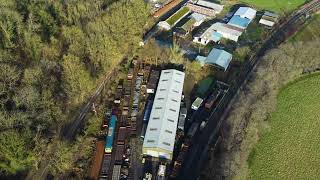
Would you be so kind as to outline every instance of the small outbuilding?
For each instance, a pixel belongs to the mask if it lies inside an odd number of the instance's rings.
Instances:
[[[219,68],[224,70],[225,71],[227,70],[232,59],[232,54],[231,54],[226,51],[219,49],[213,48],[212,50],[207,57],[201,56],[197,56],[196,58],[197,62],[198,60],[203,67],[206,64],[213,65]]]
[[[232,54],[231,54],[226,51],[219,49],[214,48],[209,54],[207,58],[206,59],[206,63],[209,64],[215,65],[219,67],[220,68],[224,69],[224,71],[226,71],[232,59]]]
[[[278,20],[279,16],[277,14],[267,11],[265,11],[263,16],[261,18],[259,22],[259,23],[269,27],[272,27]]]

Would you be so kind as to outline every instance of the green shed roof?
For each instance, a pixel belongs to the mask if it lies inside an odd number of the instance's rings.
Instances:
[[[204,97],[213,83],[214,83],[214,79],[212,77],[208,77],[204,79],[199,82],[198,85],[197,94],[196,92],[197,96],[204,98]]]

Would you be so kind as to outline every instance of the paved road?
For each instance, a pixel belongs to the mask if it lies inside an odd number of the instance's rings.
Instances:
[[[202,162],[205,160],[208,149],[210,147],[210,143],[217,139],[218,132],[221,124],[221,115],[223,111],[228,104],[227,100],[224,104],[221,105],[222,112],[213,114],[210,118],[206,127],[202,132],[198,132],[195,136],[193,142],[197,142],[190,150],[187,155],[182,167],[179,177],[179,179],[197,179],[201,169]],[[242,83],[242,86],[247,80],[248,75],[254,70],[258,61],[259,57],[263,56],[267,50],[272,48],[285,40],[285,34],[289,29],[294,24],[299,21],[301,17],[305,16],[306,13],[312,12],[315,8],[319,9],[320,5],[320,0],[315,0],[302,7],[291,15],[288,21],[284,22],[280,27],[280,28],[275,30],[268,40],[263,44],[261,48],[257,53],[257,55],[253,57],[248,65],[248,68],[243,68],[247,71],[242,73],[244,74],[243,80],[240,76],[238,81],[240,86],[235,88],[229,93],[227,98],[232,99],[237,92]]]

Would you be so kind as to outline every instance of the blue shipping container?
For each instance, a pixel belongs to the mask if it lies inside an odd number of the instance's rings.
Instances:
[[[113,114],[109,123],[108,136],[107,134],[105,146],[105,151],[106,153],[110,153],[112,152],[112,148],[113,144],[114,136],[116,128],[117,117],[114,115]]]
[[[144,123],[148,123],[150,116],[152,108],[153,102],[152,100],[148,100],[148,102],[146,106],[144,115],[143,120]]]

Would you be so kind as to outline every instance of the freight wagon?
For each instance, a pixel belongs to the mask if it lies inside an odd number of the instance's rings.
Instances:
[[[106,179],[108,178],[111,164],[111,154],[104,154],[104,157],[101,169],[100,178],[101,179]]]
[[[132,107],[137,108],[138,108],[140,96],[140,91],[135,91],[134,94],[133,99],[133,103]]]
[[[97,141],[96,143],[96,147],[93,160],[91,164],[91,166],[89,172],[88,179],[94,179],[92,180],[98,179],[101,165],[103,160],[104,150],[104,141]]]
[[[129,80],[126,80],[124,83],[124,94],[126,95],[130,95],[131,93],[131,82],[133,81]]]
[[[148,100],[145,110],[144,116],[143,119],[143,123],[148,123],[150,116],[152,108],[153,102],[152,100]]]
[[[112,148],[113,144],[114,136],[116,128],[117,119],[116,115],[112,115],[111,119],[109,123],[109,127],[108,134],[106,138],[105,152],[107,153],[111,153],[112,152]]]
[[[135,85],[135,89],[136,91],[140,91],[142,83],[143,78],[141,77],[143,76],[137,76]]]
[[[130,68],[127,75],[127,79],[130,80],[133,78],[133,68]]]
[[[184,131],[185,121],[187,114],[187,108],[185,107],[181,107],[180,109],[178,123],[178,129],[181,129],[179,130]]]
[[[114,101],[115,104],[120,104],[122,95],[122,89],[117,89]]]
[[[136,129],[136,125],[137,123],[136,122],[137,118],[135,117],[131,117],[131,133],[134,134],[135,134]]]
[[[123,144],[117,144],[116,148],[115,159],[115,163],[121,165],[123,160],[123,156],[125,148],[125,145]]]
[[[159,80],[160,72],[155,70],[153,70],[150,75],[147,85],[147,92],[148,94],[152,94],[154,93],[157,86],[158,80]]]
[[[121,165],[116,165],[113,167],[112,180],[119,180],[120,179],[120,175]]]
[[[188,129],[187,137],[192,138],[196,133],[199,127],[199,122],[196,122],[192,123],[192,124],[189,130]]]
[[[126,136],[127,128],[125,127],[119,127],[117,139],[117,144],[125,144]]]
[[[140,138],[143,140],[144,140],[145,135],[147,127],[147,125],[148,124],[144,123],[143,122],[142,127]]]
[[[125,95],[124,98],[123,106],[124,108],[128,108],[130,103],[130,98],[131,100],[130,95]]]
[[[205,108],[210,109],[222,96],[224,94],[220,91],[219,91],[216,89],[208,99],[206,103],[205,104]]]

